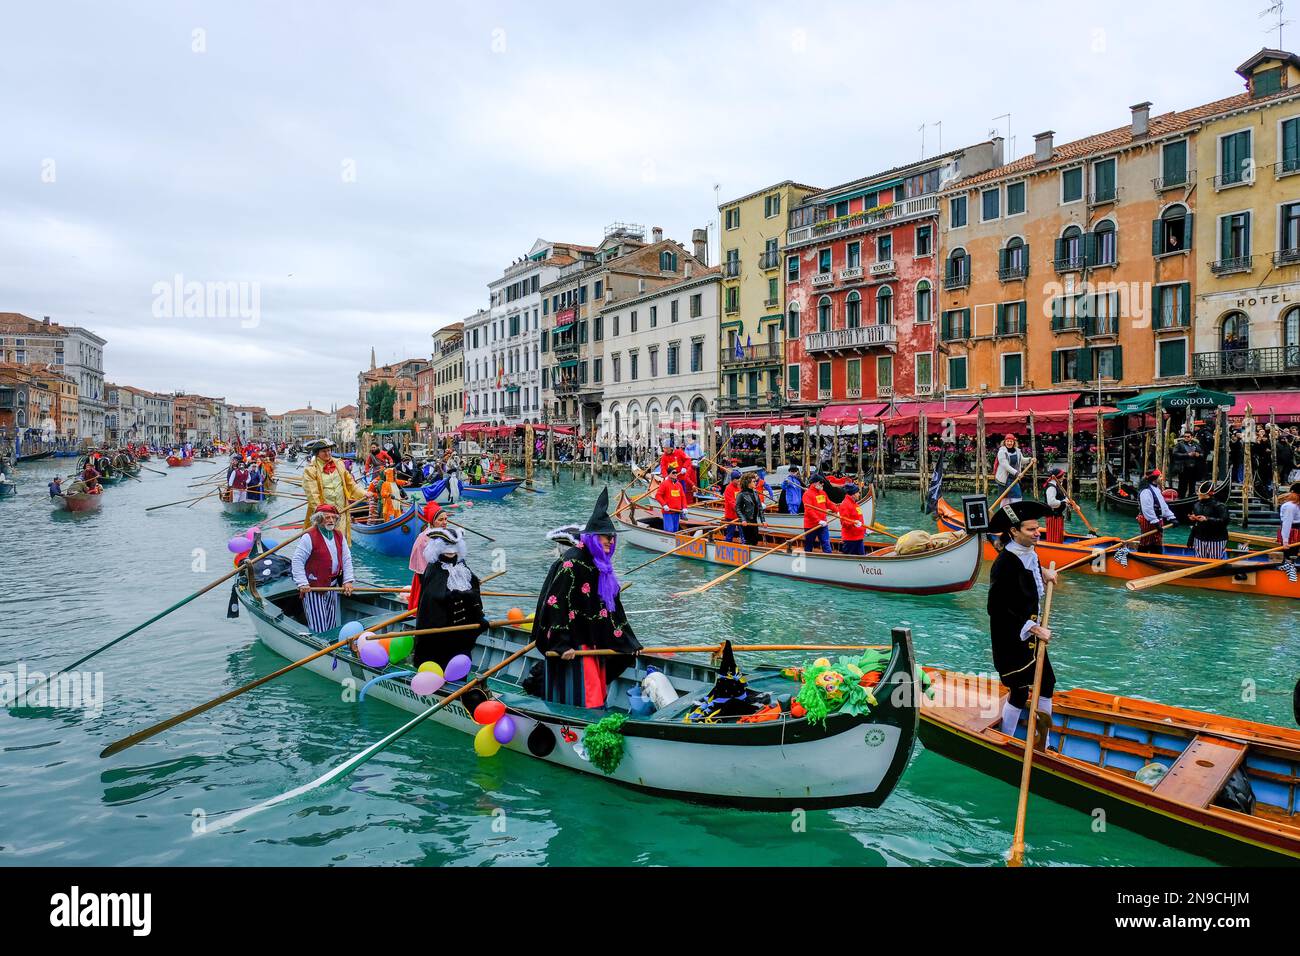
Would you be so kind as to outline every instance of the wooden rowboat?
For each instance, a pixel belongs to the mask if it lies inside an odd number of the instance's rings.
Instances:
[[[394,557],[405,557],[409,555],[415,539],[424,526],[419,514],[419,506],[413,501],[402,514],[390,519],[371,524],[355,519],[351,525],[353,544]]]
[[[491,500],[502,500],[514,492],[524,483],[523,479],[508,479],[499,481],[478,483],[460,482],[458,497],[463,499],[484,501]],[[434,500],[445,501],[452,499],[450,482]]]
[[[1034,793],[1092,814],[1099,807],[1105,808],[1108,820],[1184,850],[1226,863],[1300,863],[1300,731],[1086,690],[1075,689],[1054,694],[1049,750],[1035,752],[1031,785]],[[927,669],[933,681],[933,698],[921,700],[921,738],[926,747],[1013,784],[1019,783],[1024,751],[1024,720],[1013,739],[998,730],[1005,689],[994,679]],[[1252,812],[1221,805],[1222,790],[1240,769],[1256,800]],[[1153,787],[1134,779],[1138,770],[1154,762],[1169,769]]]
[[[103,499],[103,493],[74,492],[69,494],[65,494],[52,498],[54,510],[76,513],[94,512],[99,510]]]
[[[1106,504],[1107,509],[1123,514],[1136,517],[1140,509],[1138,488],[1129,482],[1118,482],[1105,490]],[[1186,522],[1198,499],[1194,496],[1187,498],[1176,498],[1167,502],[1172,512],[1180,522]],[[1232,488],[1227,478],[1221,480],[1213,489],[1213,497],[1222,502],[1226,502]]]
[[[1039,541],[1036,550],[1044,566],[1055,562],[1059,568],[1091,553],[1095,560],[1078,568],[1078,573],[1089,573],[1123,582],[1162,572],[1215,563],[1210,559],[1196,557],[1191,548],[1166,544],[1162,554],[1115,549],[1105,554],[1105,549],[1114,547],[1122,540],[1114,535],[1097,537],[1067,533],[1063,545]],[[1272,597],[1300,598],[1300,582],[1292,580],[1282,568],[1281,554],[1257,557],[1242,551],[1241,560],[1207,571],[1204,575],[1194,574],[1168,582],[1172,586],[1192,587],[1228,593]],[[964,530],[964,516],[941,498],[936,518],[939,530]],[[998,553],[986,535],[983,546],[984,559],[992,561]]]
[[[894,629],[891,656],[874,694],[879,703],[866,715],[831,714],[823,725],[787,714],[765,722],[686,723],[683,716],[715,684],[717,667],[681,659],[646,657],[611,684],[606,708],[592,709],[551,703],[522,691],[521,682],[541,656],[535,649],[488,680],[493,695],[505,704],[517,728],[513,740],[502,749],[645,791],[677,799],[774,810],[796,807],[879,806],[895,788],[912,751],[918,712],[915,667],[910,630]],[[338,630],[312,635],[298,618],[297,595],[292,579],[280,578],[251,592],[246,582],[237,587],[238,598],[253,620],[259,640],[278,655],[294,661],[337,641]],[[639,683],[650,663],[666,674],[682,697],[649,716],[630,716],[623,724],[624,756],[612,774],[606,775],[591,763],[582,742],[587,727],[603,717],[629,711],[628,690]],[[409,670],[390,665],[392,676],[370,686],[366,697],[418,714],[462,684],[450,681],[434,695],[420,697],[411,690]],[[481,634],[472,655],[476,672],[498,663],[533,639],[527,629],[499,628]],[[319,676],[356,687],[382,675],[342,650],[336,666],[328,654],[304,666]],[[374,624],[406,608],[404,603],[382,594],[341,597],[342,619]],[[797,693],[800,686],[772,665],[747,668],[748,688],[778,696]],[[441,709],[429,720],[473,736],[481,728],[458,700]]]
[[[788,546],[758,559],[749,569],[819,583],[870,590],[922,594],[944,593],[969,589],[977,576],[980,562],[981,544],[978,538],[962,534],[954,542],[940,549],[902,556],[893,553],[893,542],[867,540],[865,556],[802,550],[802,536],[788,538]],[[693,544],[676,552],[676,557],[729,566],[742,566],[779,542],[778,536],[760,538],[760,543],[752,548],[742,542],[726,542],[720,530],[684,523],[678,533],[664,532],[660,518],[651,517],[628,521],[626,508],[612,516],[620,536],[628,545],[664,553],[692,540]]]
[[[218,491],[218,497],[224,513],[230,515],[240,515],[266,513],[267,507],[267,502],[275,493],[275,481],[264,482],[264,490],[260,498],[243,501],[233,501],[230,488],[223,488]]]
[[[724,513],[722,502],[714,496],[697,498],[696,502],[685,509],[685,517],[690,520],[706,522],[721,521]],[[773,505],[764,514],[765,523],[775,531],[786,533],[803,532],[803,515],[781,512]],[[872,492],[859,502],[865,525],[871,526],[875,520],[875,498]],[[643,508],[647,513],[658,516],[662,515],[661,507],[651,494],[635,504],[639,513]],[[838,525],[832,529],[832,537],[838,536]]]
[[[166,460],[169,467],[174,467],[191,466],[193,463],[193,459],[186,457],[185,458],[169,455]]]
[[[17,493],[17,486],[15,482],[9,481],[0,482],[0,498],[16,497]]]

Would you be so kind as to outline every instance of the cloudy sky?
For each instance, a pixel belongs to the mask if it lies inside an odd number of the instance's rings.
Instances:
[[[679,242],[716,218],[715,185],[724,201],[785,178],[826,187],[918,157],[939,147],[954,148],[1010,126],[1016,156],[1032,150],[1032,133],[1052,127],[1058,143],[1128,122],[1128,105],[1150,99],[1156,112],[1185,108],[1240,91],[1233,67],[1278,38],[1257,15],[1269,2],[1100,2],[1067,9],[1055,3],[960,4],[955,2],[574,4],[222,0],[47,3],[6,5],[0,47],[0,309],[87,327],[107,338],[106,371],[111,380],[157,390],[186,389],[275,410],[352,402],[372,345],[381,363],[430,352],[430,332],[487,304],[486,284],[539,236],[594,245],[615,220],[661,226]],[[171,294],[179,283],[237,283],[249,312],[228,315],[176,312]],[[1283,34],[1287,46],[1298,47],[1299,24]]]

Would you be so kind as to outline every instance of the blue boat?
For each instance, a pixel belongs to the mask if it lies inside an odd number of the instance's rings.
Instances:
[[[513,492],[524,483],[523,479],[510,479],[501,481],[478,483],[458,482],[457,493],[452,497],[449,481],[439,488],[436,495],[431,495],[428,490],[425,494],[426,499],[439,501],[458,500],[497,501],[502,500]],[[430,488],[436,488],[439,482]]]
[[[352,522],[352,543],[383,554],[398,557],[407,557],[410,553],[415,538],[423,528],[417,504],[413,503],[402,515],[376,524]]]

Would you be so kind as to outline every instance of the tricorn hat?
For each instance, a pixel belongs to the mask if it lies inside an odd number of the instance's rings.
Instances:
[[[608,486],[602,490],[596,502],[592,513],[582,534],[612,535],[616,534],[616,529],[608,513]]]
[[[1040,502],[1027,500],[1013,501],[1006,501],[1002,502],[991,516],[989,522],[989,530],[996,533],[1005,532],[1027,520],[1040,519],[1044,517],[1049,513],[1049,509]]]
[[[319,438],[308,442],[303,447],[304,451],[314,454],[320,450],[334,448],[335,444],[332,440],[324,438]]]

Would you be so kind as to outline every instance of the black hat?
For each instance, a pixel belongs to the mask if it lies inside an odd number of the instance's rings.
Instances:
[[[989,530],[995,533],[1005,532],[1025,521],[1040,519],[1049,514],[1049,509],[1043,504],[1036,501],[1023,500],[1014,502],[1006,501],[1002,502],[989,518]]]
[[[608,487],[605,487],[598,498],[592,513],[582,534],[615,535],[617,531],[608,513]]]

